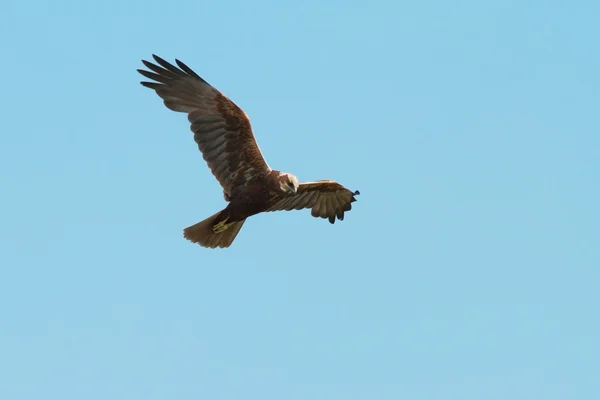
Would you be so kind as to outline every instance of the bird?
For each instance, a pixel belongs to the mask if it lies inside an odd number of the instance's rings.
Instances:
[[[153,53],[154,63],[146,60],[141,61],[147,69],[136,69],[139,73],[153,82],[141,81],[142,85],[155,91],[167,108],[173,111],[187,114],[194,139],[211,172],[223,188],[223,196],[228,205],[223,209],[200,222],[183,229],[183,237],[191,242],[207,248],[229,248],[248,217],[265,212],[311,209],[311,216],[326,219],[333,225],[336,219],[343,220],[346,212],[350,211],[360,192],[350,190],[334,180],[319,180],[300,183],[295,175],[270,168],[263,155],[254,136],[248,115],[231,100],[179,60],[175,59],[176,66]]]

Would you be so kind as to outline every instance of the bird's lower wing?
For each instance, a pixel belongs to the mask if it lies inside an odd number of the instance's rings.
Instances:
[[[332,225],[336,219],[344,220],[344,213],[351,210],[351,203],[356,201],[355,196],[361,193],[358,191],[352,191],[334,181],[328,180],[321,181],[309,182],[300,184],[295,195],[272,199],[272,203],[266,211],[289,211],[310,208],[313,217],[327,218]]]

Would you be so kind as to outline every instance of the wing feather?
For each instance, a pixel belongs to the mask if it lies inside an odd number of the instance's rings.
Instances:
[[[231,194],[236,186],[246,184],[255,179],[261,178],[271,170],[263,156],[253,134],[249,119],[242,109],[199,76],[190,68],[179,60],[175,60],[176,66],[153,54],[155,63],[141,60],[148,70],[137,69],[139,73],[154,82],[140,82],[143,86],[153,89],[163,100],[166,107],[174,111],[187,113],[194,139],[211,171],[226,193]]]
[[[350,211],[352,202],[356,201],[355,195],[361,194],[357,191],[351,191],[335,181],[327,180],[309,182],[300,184],[295,195],[283,197],[276,197],[272,199],[271,204],[267,211],[285,211],[305,209],[310,208],[312,216],[327,219],[333,224],[336,219],[343,220],[345,211]]]

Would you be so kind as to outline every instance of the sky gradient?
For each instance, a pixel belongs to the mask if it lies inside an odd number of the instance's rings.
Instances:
[[[0,146],[1,219],[0,228],[0,400],[323,399],[579,400],[600,398],[600,100],[599,3],[590,1],[371,1],[137,2],[7,1],[0,8],[3,89]],[[273,168],[291,172],[301,180],[334,179],[361,194],[344,221],[334,224],[310,217],[310,210],[264,214],[250,218],[229,250],[209,250],[185,241],[181,230],[224,208],[222,191],[197,150],[185,116],[166,109],[156,94],[138,84],[144,78],[135,71],[154,53],[170,61],[180,59],[247,111],[264,156]]]

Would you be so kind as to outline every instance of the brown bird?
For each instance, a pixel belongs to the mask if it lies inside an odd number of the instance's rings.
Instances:
[[[210,169],[223,188],[225,200],[230,203],[223,210],[196,224],[184,229],[184,237],[192,242],[211,248],[230,246],[248,217],[263,212],[310,208],[313,217],[328,218],[333,225],[336,218],[343,221],[345,212],[351,210],[351,205],[359,191],[351,191],[335,181],[328,180],[300,183],[294,175],[271,169],[265,160],[254,137],[249,119],[242,109],[199,76],[181,61],[176,60],[177,67],[157,56],[152,55],[157,64],[141,60],[150,71],[138,69],[139,73],[155,82],[140,82],[143,86],[153,89],[163,100],[166,107],[174,111],[187,113],[194,139]]]

